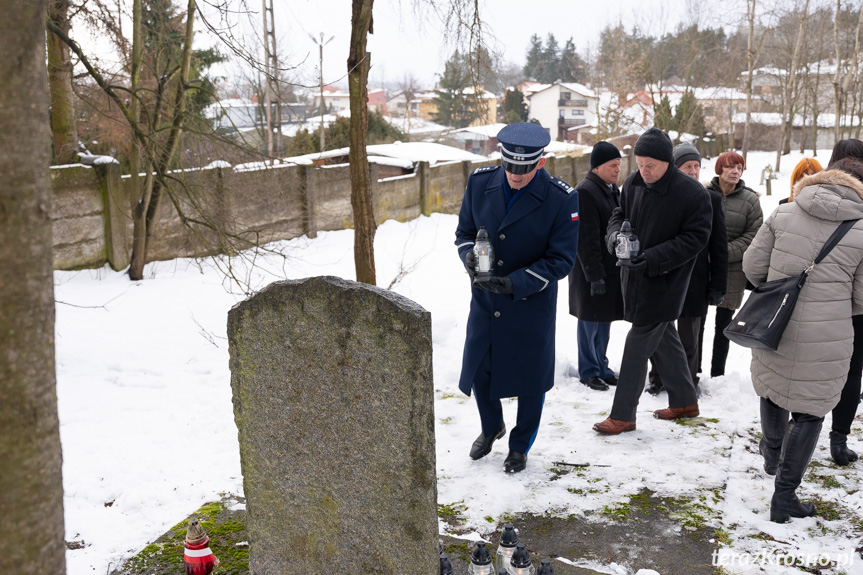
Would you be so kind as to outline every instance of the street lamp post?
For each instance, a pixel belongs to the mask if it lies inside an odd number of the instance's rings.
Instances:
[[[312,41],[319,45],[319,68],[320,90],[320,112],[321,116],[320,127],[320,151],[323,152],[325,147],[324,122],[324,115],[325,111],[324,100],[323,65],[323,47],[334,39],[332,35],[328,40],[324,41],[324,33],[321,32],[319,41],[312,34],[308,34]]]

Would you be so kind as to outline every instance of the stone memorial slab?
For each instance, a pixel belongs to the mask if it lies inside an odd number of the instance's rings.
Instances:
[[[251,575],[404,573],[434,575],[439,571],[431,323],[431,314],[406,297],[375,287],[330,276],[275,283],[231,309],[228,316],[231,381],[246,499]]]

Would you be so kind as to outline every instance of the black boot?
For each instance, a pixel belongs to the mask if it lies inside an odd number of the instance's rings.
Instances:
[[[779,464],[783,440],[787,430],[789,418],[789,412],[779,407],[767,398],[760,398],[761,427],[763,436],[759,443],[759,450],[764,459],[764,470],[769,475],[775,475]]]
[[[785,523],[792,517],[808,517],[815,514],[816,508],[811,502],[800,502],[795,492],[802,481],[803,476],[814,452],[822,425],[824,419],[806,414],[799,414],[796,421],[790,421],[783,443],[780,462],[774,484],[774,493],[771,501],[770,520],[779,523]]]
[[[830,441],[830,448],[831,456],[835,463],[840,466],[846,466],[858,459],[857,453],[847,447],[847,435],[832,430],[829,435]]]

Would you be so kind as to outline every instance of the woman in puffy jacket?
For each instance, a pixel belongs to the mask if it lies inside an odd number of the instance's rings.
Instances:
[[[763,221],[763,214],[757,194],[746,186],[741,178],[745,165],[744,157],[735,152],[726,152],[717,157],[715,168],[717,174],[707,186],[721,195],[725,218],[728,248],[728,277],[724,300],[716,309],[715,327],[710,376],[715,377],[724,375],[727,356],[730,343],[722,331],[729,325],[735,310],[741,306],[746,283],[746,279],[742,267],[743,254],[749,246]]]
[[[825,258],[812,271],[802,289],[790,320],[777,350],[752,350],[751,372],[754,389],[760,397],[762,436],[760,447],[767,473],[776,475],[770,510],[771,521],[785,522],[791,517],[808,517],[815,513],[814,504],[798,500],[796,493],[814,451],[825,415],[839,402],[849,368],[853,340],[852,315],[863,313],[863,221],[858,221]],[[863,219],[863,164],[848,160],[839,167],[849,170],[831,169],[803,178],[793,201],[780,206],[766,219],[743,258],[743,269],[747,278],[756,286],[764,282],[798,275],[812,263],[827,240],[842,221]]]

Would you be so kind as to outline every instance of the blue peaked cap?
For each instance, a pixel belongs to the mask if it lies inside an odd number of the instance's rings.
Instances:
[[[548,131],[538,124],[527,122],[509,124],[499,131],[497,138],[501,148],[501,162],[505,170],[513,174],[523,174],[532,171],[541,158],[545,147],[550,143],[551,139]]]

